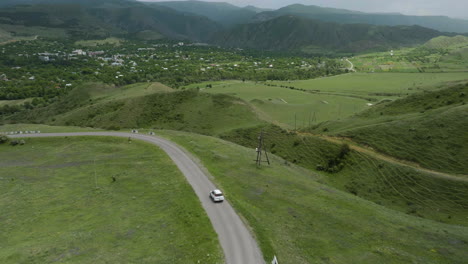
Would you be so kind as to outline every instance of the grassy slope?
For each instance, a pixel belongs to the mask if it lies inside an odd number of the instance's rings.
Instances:
[[[211,225],[191,187],[164,152],[151,145],[135,141],[129,144],[126,139],[110,138],[82,138],[27,139],[26,145],[14,147],[0,144],[0,200],[2,231],[0,235],[0,263],[49,263],[53,262],[76,263],[196,263],[221,263],[222,253]],[[111,176],[117,176],[117,182],[112,183]]]
[[[382,152],[396,157],[418,163],[427,168],[457,174],[468,174],[467,160],[468,154],[466,142],[468,142],[468,108],[465,103],[468,92],[468,85],[458,85],[446,89],[418,94],[387,104],[378,105],[370,110],[344,120],[324,123],[314,129],[317,134],[327,130],[329,134],[348,137],[364,145],[369,145]]]
[[[254,164],[255,153],[252,148],[245,148],[213,138],[185,133],[169,131],[163,135],[174,140],[198,156],[214,177],[216,182],[225,190],[228,199],[249,222],[261,244],[265,256],[270,260],[273,255],[277,255],[281,263],[463,263],[468,257],[466,249],[468,241],[468,227],[443,224],[397,212],[359,198],[320,183],[325,178],[294,165],[285,165],[285,161],[273,156],[271,166],[264,166],[259,169]]]
[[[212,83],[212,88],[205,89],[202,91],[213,94],[223,93],[238,97],[250,103],[263,114],[266,115],[265,119],[273,123],[278,124],[284,127],[292,128],[296,125],[302,127],[310,125],[310,122],[319,122],[347,117],[366,108],[367,101],[357,98],[336,96],[323,94],[314,94],[282,87],[269,86],[250,82],[231,81],[231,82]]]
[[[418,92],[424,89],[430,89],[426,86],[431,86],[441,84],[444,82],[462,80],[468,79],[466,73],[375,73],[354,73],[352,74],[342,75],[333,77],[300,81],[282,82],[272,82],[278,84],[282,84],[308,90],[318,90],[329,93],[363,97],[375,100],[380,100],[388,98],[396,98]]]
[[[99,131],[99,129],[91,128],[80,127],[66,126],[52,126],[40,124],[6,124],[0,126],[0,133],[5,132],[7,133],[19,131],[40,131],[41,133],[68,132],[82,132],[95,131]]]
[[[240,100],[226,95],[212,95],[199,93],[195,90],[189,90],[173,92],[168,87],[158,84],[138,84],[119,88],[98,84],[90,84],[75,88],[70,94],[48,107],[20,114],[11,118],[15,120],[41,122],[56,125],[68,125],[107,128],[108,129],[133,128],[162,128],[192,131],[205,134],[215,134],[241,127],[247,127],[258,124],[260,121],[250,107]]]
[[[266,146],[269,151],[291,162],[308,169],[315,170],[319,167],[328,168],[327,172],[323,171],[323,182],[340,189],[390,208],[414,215],[452,224],[466,224],[466,217],[468,217],[468,182],[454,181],[434,176],[425,172],[416,170],[410,167],[378,159],[366,154],[355,151],[351,151],[342,158],[335,161],[339,155],[341,146],[316,137],[289,132],[273,126],[246,129],[241,129],[222,135],[222,138],[254,149],[257,145],[257,137],[262,128],[266,134]]]

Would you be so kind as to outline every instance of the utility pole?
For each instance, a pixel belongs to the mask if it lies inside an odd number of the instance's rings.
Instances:
[[[95,188],[98,189],[97,180],[96,165],[96,157],[94,157],[94,167],[93,165],[94,169],[94,173],[95,183]]]
[[[267,162],[269,166],[270,164],[270,162],[267,154],[266,147],[264,147],[264,135],[263,128],[258,138],[258,147],[256,148],[257,156],[256,162],[257,166],[260,166],[262,162]],[[262,152],[264,152],[266,159],[266,161],[262,161]]]
[[[295,131],[297,131],[297,115],[295,112]]]

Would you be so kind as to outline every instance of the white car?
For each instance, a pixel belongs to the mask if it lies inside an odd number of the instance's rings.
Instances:
[[[215,202],[222,202],[224,201],[224,197],[222,192],[220,190],[216,189],[210,192],[210,198]]]

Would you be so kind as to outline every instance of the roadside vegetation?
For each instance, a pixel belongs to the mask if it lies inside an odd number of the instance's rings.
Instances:
[[[165,153],[152,145],[120,138],[66,138],[26,139],[25,146],[0,144],[0,201],[2,229],[0,233],[0,263],[48,263],[55,262],[78,263],[100,262],[129,263],[222,263],[223,256],[217,237],[197,197],[183,176]]]
[[[322,262],[345,263],[384,263],[407,262],[436,263],[462,263],[468,256],[465,249],[468,242],[468,230],[466,226],[444,224],[395,211],[342,191],[330,186],[325,176],[310,171],[272,155],[272,166],[255,167],[255,152],[253,148],[246,148],[215,138],[180,132],[168,131],[163,133],[164,136],[182,145],[200,159],[214,177],[215,182],[225,191],[227,198],[251,225],[266,258],[271,259],[275,254],[281,263],[301,263]],[[399,171],[387,164],[382,164],[395,175],[391,180],[399,181],[398,189],[404,187],[408,182],[403,181]],[[372,171],[371,158],[366,158],[362,165],[368,170]],[[437,188],[445,186],[441,193],[453,189],[438,181]],[[458,212],[465,214],[459,223],[466,223],[466,207]],[[395,195],[394,199],[396,203],[405,203],[401,196]],[[445,206],[452,206],[450,202],[440,201]],[[371,184],[368,188],[373,188],[377,192],[377,185]],[[429,200],[425,200],[421,207],[428,206]],[[381,186],[380,191],[389,187]],[[421,175],[420,179],[425,179],[426,175]],[[450,210],[441,206],[440,210]],[[417,205],[419,200],[413,200]],[[383,172],[381,178],[387,173]]]

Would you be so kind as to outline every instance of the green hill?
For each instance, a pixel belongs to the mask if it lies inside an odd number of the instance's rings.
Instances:
[[[379,26],[363,24],[340,24],[307,19],[290,16],[284,16],[273,19],[264,22],[241,25],[234,28],[215,35],[213,41],[218,44],[229,47],[240,47],[270,50],[301,50],[311,49],[318,53],[328,50],[332,50],[344,52],[357,52],[369,50],[384,50],[417,44],[422,44],[431,39],[444,34],[435,30],[424,28],[417,26]]]
[[[263,21],[277,17],[287,15],[299,16],[304,18],[315,19],[323,21],[340,23],[345,24],[353,24],[360,23],[378,25],[385,25],[390,26],[405,25],[409,26],[416,25],[441,31],[447,32],[468,33],[468,20],[450,18],[445,16],[409,16],[400,14],[386,13],[366,13],[348,10],[331,8],[326,8],[317,6],[309,5],[294,4],[274,11],[260,13],[253,19],[256,21]]]
[[[467,199],[468,187],[467,183],[447,182],[422,175],[409,176],[411,171],[385,162],[377,162],[351,151],[349,169],[343,169],[343,177],[339,174],[321,175],[303,169],[276,156],[271,156],[272,166],[265,165],[259,168],[254,165],[255,151],[251,146],[246,148],[214,138],[167,130],[164,134],[197,156],[212,174],[215,182],[225,191],[231,204],[249,223],[260,245],[266,259],[270,260],[275,254],[281,263],[430,263],[463,263],[468,256],[465,249],[467,244],[467,233],[466,220],[468,209]],[[341,191],[326,184],[327,179],[345,178],[359,182],[358,189],[373,196],[394,194],[386,199],[376,199],[377,203],[407,207],[409,215],[398,212]],[[417,214],[431,215],[445,224],[416,217]],[[284,143],[272,140],[273,134],[267,134],[267,145]],[[289,144],[291,152],[305,152],[295,149],[290,138],[284,144]],[[309,146],[316,151],[315,143],[322,145],[320,141],[314,141]],[[252,140],[256,142],[258,133],[252,133]],[[310,151],[311,155],[319,157],[321,153]],[[332,148],[328,151],[333,152],[337,148]],[[296,148],[307,143],[302,142]],[[362,176],[374,174],[373,177]]]
[[[437,37],[428,41],[428,42],[424,44],[425,47],[433,49],[445,49],[453,47],[456,47],[460,45],[468,46],[468,37],[460,35],[456,35],[458,36],[451,37],[443,36]]]
[[[241,127],[248,127],[261,123],[251,108],[242,100],[226,95],[219,94],[215,95],[200,93],[195,89],[172,92],[166,89],[161,90],[153,89],[147,84],[132,85],[127,88],[117,88],[100,84],[87,84],[76,88],[57,102],[45,107],[25,112],[9,117],[9,121],[22,122],[37,122],[55,125],[68,125],[111,129],[152,128],[192,131],[202,134],[215,134]],[[146,86],[149,90],[145,90]]]
[[[355,116],[338,121],[323,123],[311,130],[316,133],[326,133],[331,135],[350,138],[363,145],[367,145],[383,153],[405,160],[417,163],[426,168],[457,174],[468,175],[468,165],[466,161],[468,157],[468,150],[467,146],[468,138],[468,108],[466,104],[466,96],[468,92],[468,84],[455,86],[437,91],[433,91],[415,94],[403,99],[388,103],[383,103],[375,106],[371,109]]]
[[[102,2],[88,1],[45,1],[38,4],[8,7],[0,9],[0,24],[31,27],[41,27],[55,29],[64,29],[72,37],[78,39],[84,39],[103,38],[111,36],[136,36],[140,33],[154,32],[154,34],[161,34],[169,38],[182,39],[189,39],[197,41],[205,40],[220,28],[216,23],[206,18],[193,15],[187,15],[165,7],[159,6],[148,7],[147,5],[135,1],[121,0],[107,0]],[[9,29],[0,25],[0,28]]]
[[[223,255],[218,239],[204,210],[189,183],[166,153],[153,145],[135,140],[130,143],[126,138],[92,137],[62,137],[58,138],[25,139],[27,145],[14,147],[7,144],[0,144],[0,205],[2,216],[9,220],[3,221],[0,236],[0,263],[50,263],[55,262],[78,263],[193,263],[194,259],[204,263],[222,263]]]
[[[172,1],[168,2],[163,2],[147,3],[152,6],[158,5],[171,8],[180,12],[188,13],[206,17],[223,25],[229,27],[237,24],[241,24],[249,22],[260,10],[252,9],[256,7],[246,8],[241,8],[227,3],[221,2],[214,2],[192,1]]]

